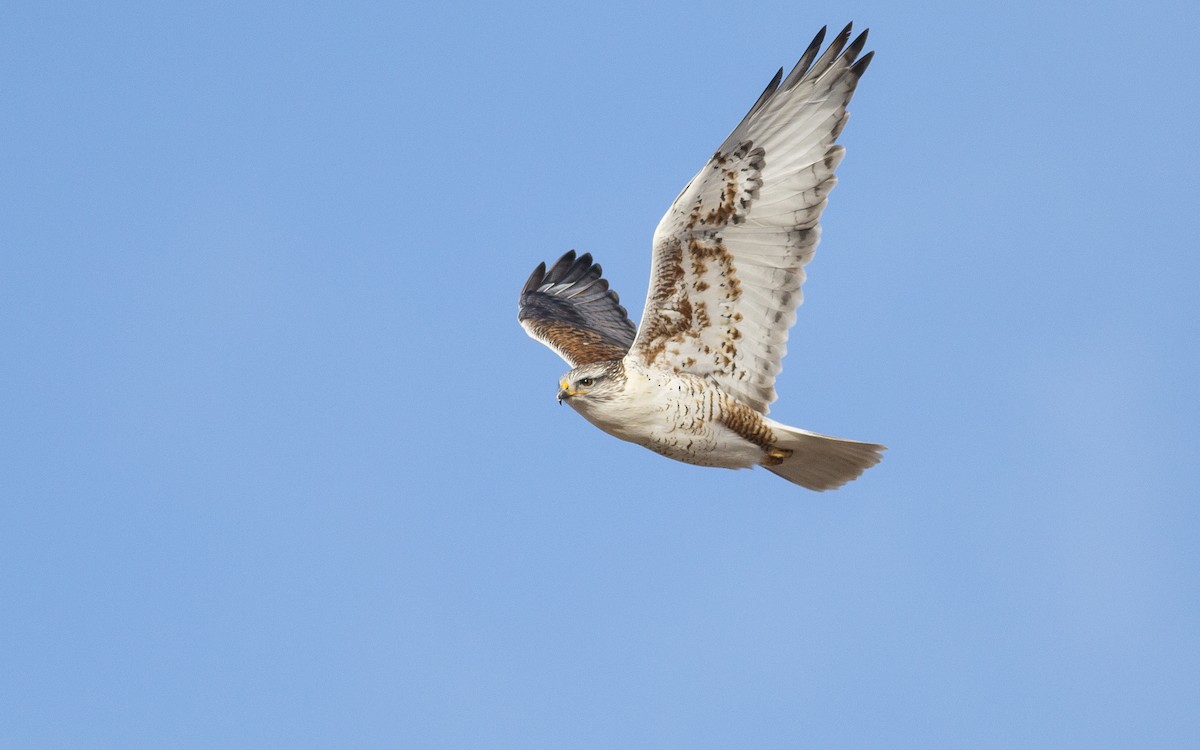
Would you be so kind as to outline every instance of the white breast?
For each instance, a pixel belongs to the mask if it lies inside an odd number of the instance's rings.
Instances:
[[[625,388],[619,398],[593,402],[586,399],[572,399],[569,403],[596,427],[618,438],[641,445],[665,456],[691,464],[732,468],[743,468],[755,465],[762,459],[762,449],[725,427],[720,420],[728,398],[710,382],[689,374],[678,375],[660,369],[631,366],[627,363]]]

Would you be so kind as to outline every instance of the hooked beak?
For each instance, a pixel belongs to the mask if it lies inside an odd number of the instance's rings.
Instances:
[[[560,389],[557,395],[557,399],[560,405],[566,399],[576,396],[587,395],[590,391],[588,390],[572,388],[568,380],[565,377],[560,380]]]

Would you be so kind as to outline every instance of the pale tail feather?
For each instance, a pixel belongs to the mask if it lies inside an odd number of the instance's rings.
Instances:
[[[885,446],[837,438],[818,434],[776,423],[771,423],[777,438],[775,447],[792,451],[790,455],[777,465],[762,465],[768,470],[792,482],[813,490],[820,491],[837,488],[861,475],[865,470],[880,462]]]

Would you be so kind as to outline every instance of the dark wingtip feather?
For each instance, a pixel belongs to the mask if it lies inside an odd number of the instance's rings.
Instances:
[[[864,74],[875,54],[873,50],[864,55],[861,59],[857,60],[850,69],[851,73],[856,77],[860,77]]]
[[[814,77],[822,76],[833,64],[841,54],[852,32],[853,23],[848,23],[834,38],[829,44],[825,51],[813,65],[808,74]]]
[[[541,284],[546,274],[546,262],[541,262],[533,271],[525,283],[521,291],[522,296],[537,289]]]
[[[748,112],[747,117],[761,109],[774,93],[777,89],[782,78],[784,69],[780,68],[765,88]]]
[[[589,253],[577,256],[575,251],[568,251],[547,269],[545,263],[539,264],[522,291],[517,318],[531,335],[549,346],[575,366],[588,362],[622,357],[629,348],[636,334],[636,327],[606,279],[602,278],[602,269]]]
[[[783,85],[784,89],[789,89],[793,86],[802,78],[818,55],[822,44],[827,33],[827,26],[823,26],[814,37],[789,74]]]
[[[594,265],[592,257],[590,253],[585,253],[577,259],[575,264],[568,275],[568,280],[575,283],[587,278],[591,275],[591,271]]]
[[[849,62],[853,62],[861,52],[866,43],[869,32],[869,29],[862,32],[852,41],[844,52],[844,56]]]
[[[570,250],[562,255],[554,264],[550,266],[543,283],[557,283],[570,269],[574,264],[576,260],[576,250]]]

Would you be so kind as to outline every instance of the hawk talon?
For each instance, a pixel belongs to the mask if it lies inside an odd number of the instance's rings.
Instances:
[[[774,447],[767,451],[767,457],[763,464],[767,466],[776,466],[781,464],[793,454],[794,450]]]

